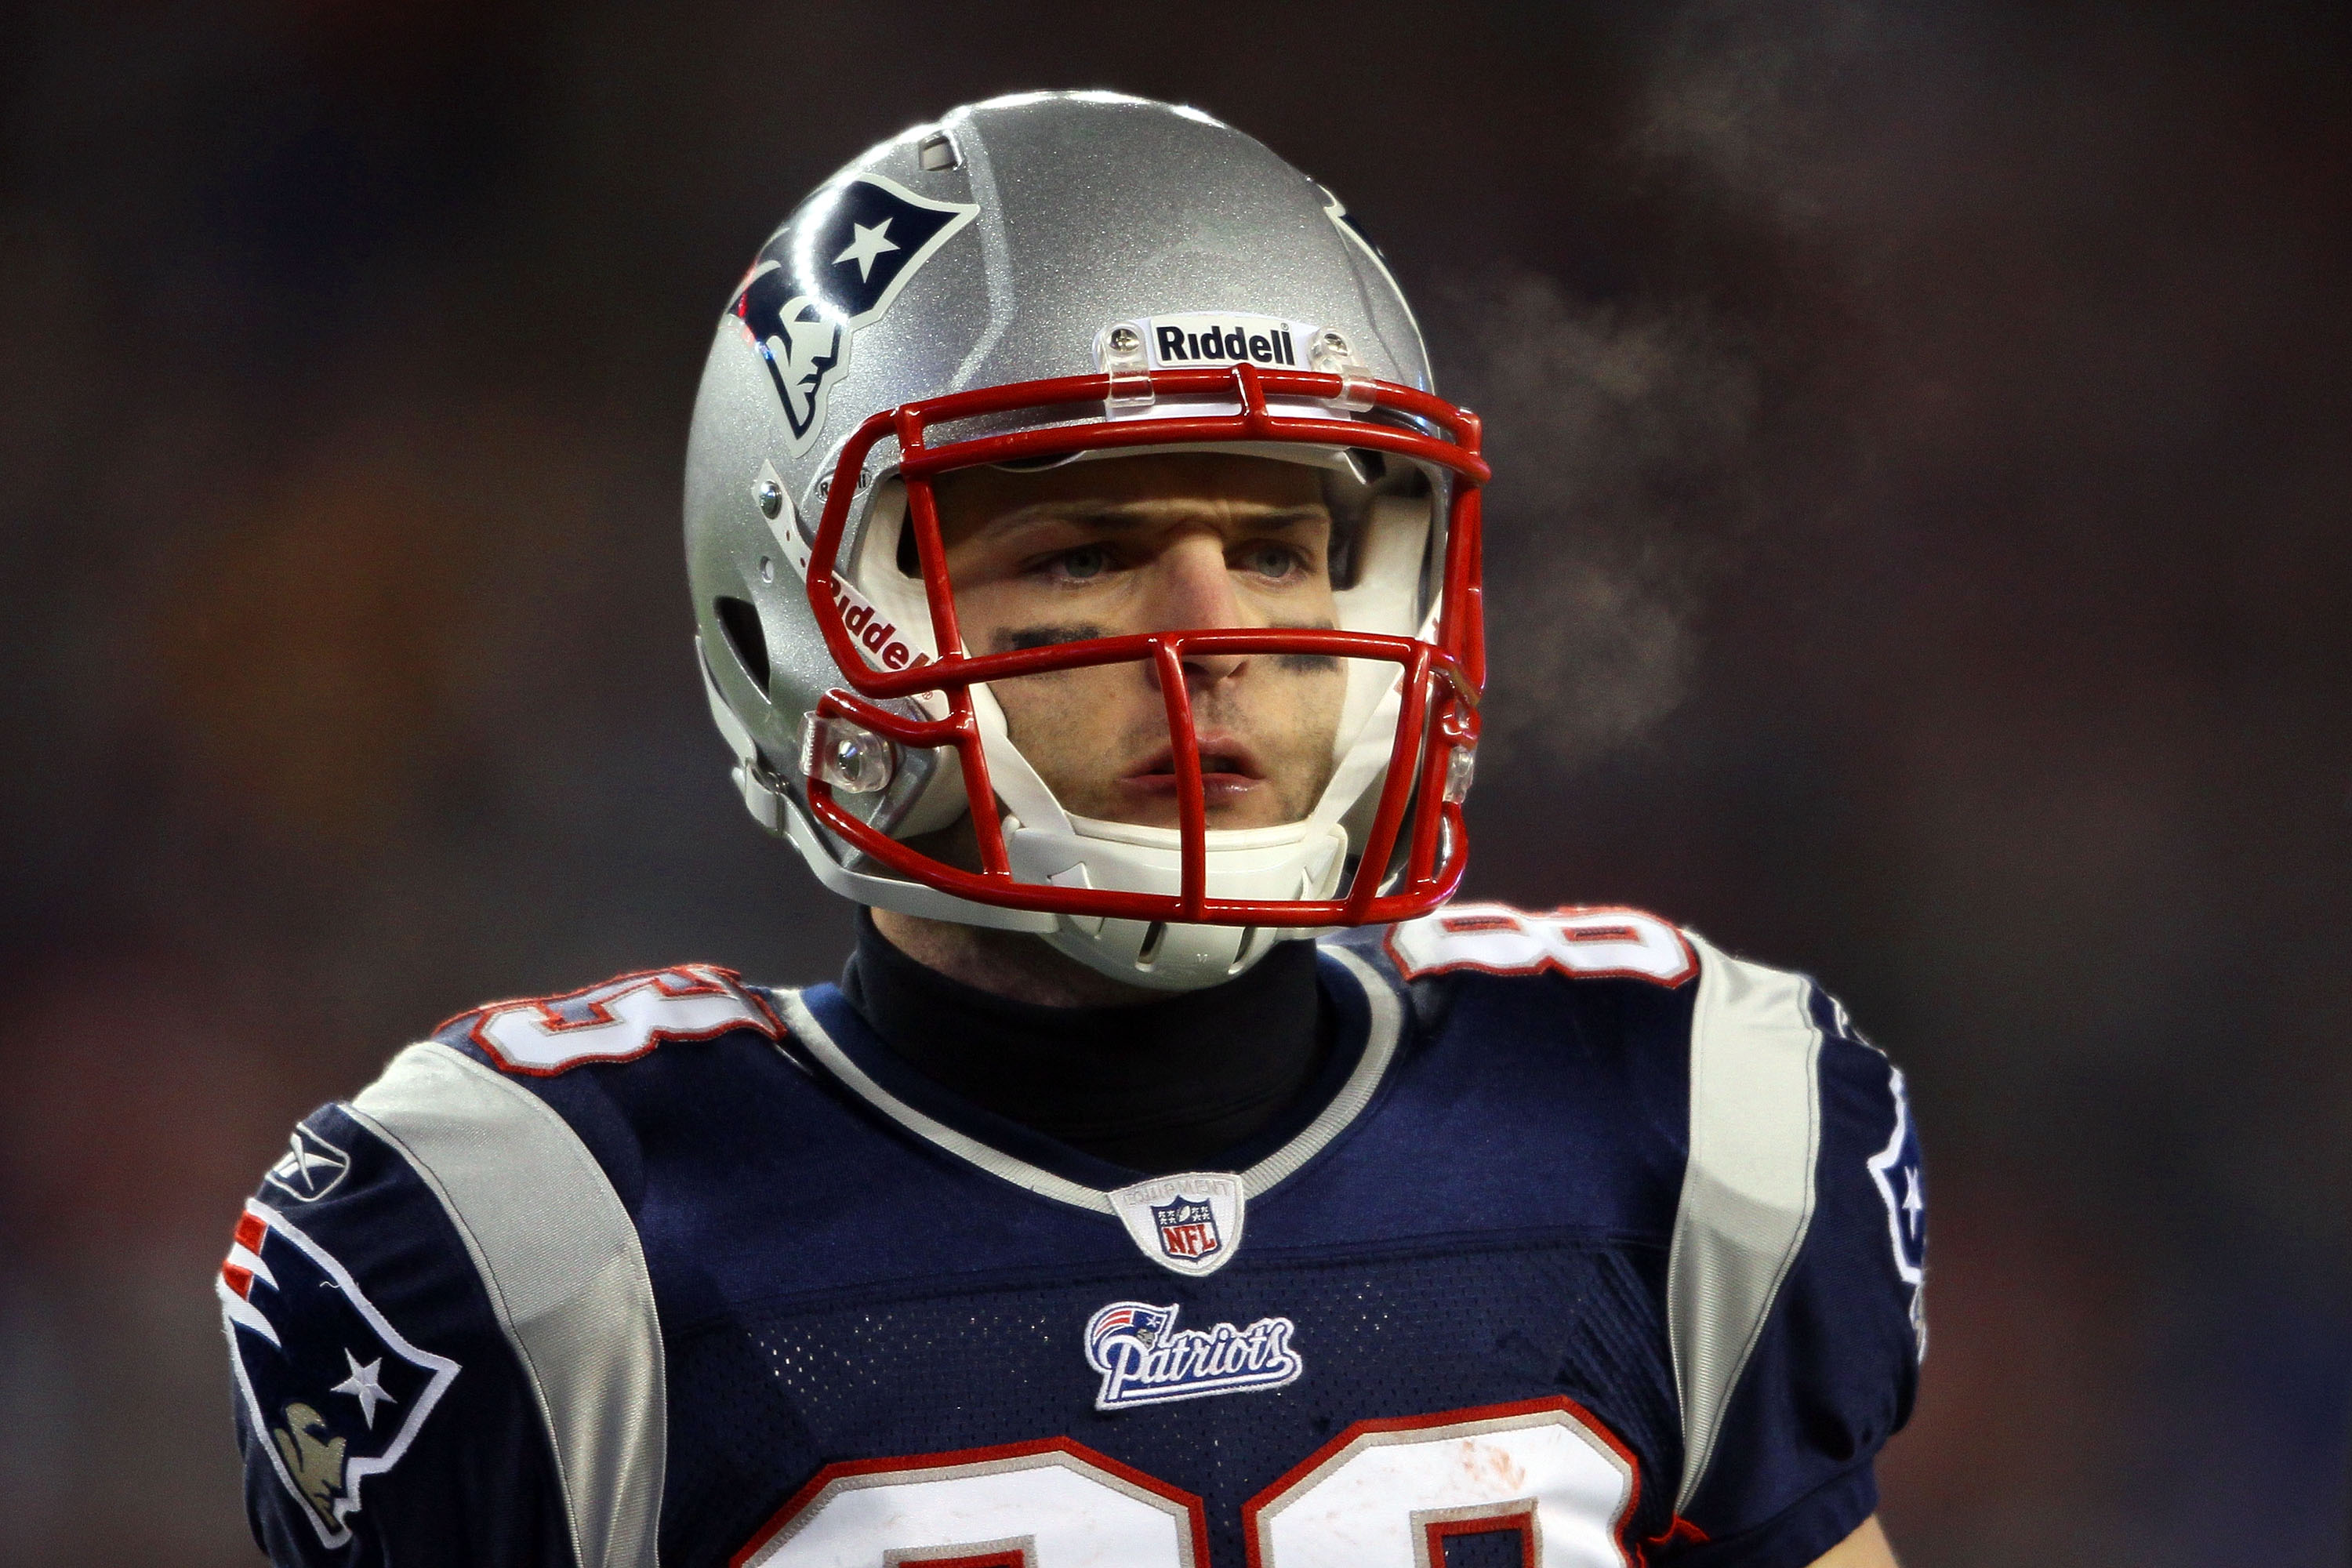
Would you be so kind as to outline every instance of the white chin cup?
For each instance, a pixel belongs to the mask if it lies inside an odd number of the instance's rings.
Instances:
[[[1109,977],[1150,989],[1184,992],[1223,983],[1244,971],[1286,933],[1286,928],[1150,922],[1091,916],[1063,915],[1045,940],[1059,952]],[[1065,887],[1165,894],[1181,884],[1181,834],[1176,830],[1069,816],[1069,830],[1034,829],[1010,820],[1005,839],[1015,878]],[[1206,833],[1207,885],[1212,897],[1233,900],[1297,900],[1331,898],[1342,872],[1348,842],[1345,831],[1334,823],[1309,821],[1265,828]]]

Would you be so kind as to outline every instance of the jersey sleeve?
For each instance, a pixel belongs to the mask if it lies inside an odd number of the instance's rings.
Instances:
[[[293,1130],[289,1149],[245,1205],[215,1283],[230,1353],[236,1436],[243,1453],[247,1514],[257,1542],[273,1563],[366,1568],[420,1563],[568,1568],[575,1562],[545,1428],[467,1246],[436,1193],[401,1152],[339,1104],[320,1109]]]
[[[1853,1532],[1877,1507],[1873,1458],[1910,1415],[1924,1345],[1925,1198],[1918,1142],[1901,1072],[1855,1031],[1836,1001],[1808,984],[1806,1009],[1821,1041],[1816,1070],[1819,1113],[1811,1214],[1725,1409],[1712,1459],[1681,1515],[1689,1524],[1668,1560],[1679,1567],[1803,1568]]]

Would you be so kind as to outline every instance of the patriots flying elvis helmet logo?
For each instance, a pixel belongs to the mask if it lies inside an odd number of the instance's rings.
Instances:
[[[882,316],[917,270],[980,211],[977,205],[939,202],[921,197],[881,175],[864,174],[815,193],[763,247],[729,308],[760,353],[778,394],[790,433],[789,448],[795,457],[808,448],[825,422],[829,390],[849,371],[856,335]]]

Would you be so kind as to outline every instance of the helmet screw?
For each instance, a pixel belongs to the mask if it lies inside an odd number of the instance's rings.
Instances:
[[[1459,804],[1466,798],[1475,776],[1475,744],[1457,744],[1449,750],[1443,797],[1447,804]]]
[[[755,500],[760,510],[766,518],[773,520],[780,516],[783,497],[780,485],[772,479],[762,478],[755,487]]]
[[[1347,340],[1339,332],[1332,331],[1327,331],[1321,334],[1321,344],[1337,355],[1343,356],[1349,355],[1349,348]]]
[[[1140,346],[1140,336],[1130,327],[1122,325],[1114,328],[1108,335],[1108,345],[1114,353],[1123,356],[1133,354]]]

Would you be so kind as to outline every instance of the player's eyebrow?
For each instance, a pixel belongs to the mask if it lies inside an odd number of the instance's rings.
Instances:
[[[992,635],[989,653],[1017,651],[1106,637],[1114,634],[1098,623],[1083,622],[1066,624],[1043,624],[1019,628],[1001,628]],[[1340,661],[1331,655],[1289,653],[1276,656],[1276,663],[1286,670],[1303,671],[1338,670]],[[1338,623],[1328,616],[1307,620],[1276,620],[1263,630],[1334,630]]]
[[[988,525],[992,531],[1045,521],[1074,522],[1116,532],[1166,522],[1171,511],[1198,510],[1190,501],[1150,500],[1108,503],[1082,500],[1036,501],[997,515]],[[1319,503],[1281,506],[1234,503],[1234,519],[1251,527],[1286,531],[1330,523],[1330,511]]]

